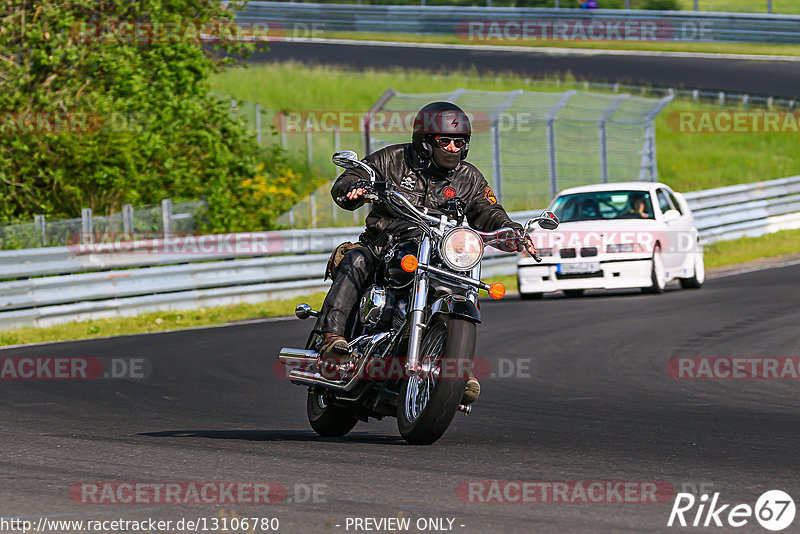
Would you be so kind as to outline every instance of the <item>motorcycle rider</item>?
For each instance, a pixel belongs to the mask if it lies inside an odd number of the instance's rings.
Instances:
[[[472,131],[469,119],[461,108],[449,102],[433,102],[423,107],[415,117],[411,143],[392,145],[372,153],[363,160],[375,170],[379,180],[383,179],[420,209],[432,210],[437,214],[449,202],[461,200],[468,223],[475,229],[488,232],[504,227],[511,227],[520,234],[524,231],[522,225],[511,220],[479,170],[466,161]],[[414,226],[403,220],[394,218],[383,205],[377,203],[366,218],[366,230],[360,235],[358,245],[349,244],[338,249],[331,258],[333,283],[324,301],[315,329],[323,335],[318,352],[325,357],[349,352],[349,347],[344,337],[348,320],[362,294],[370,284],[370,279],[379,258],[389,250],[394,243],[407,239]],[[331,188],[332,197],[345,210],[355,210],[365,203],[364,195],[368,192],[368,175],[362,168],[352,168],[342,173]],[[466,404],[477,399],[480,387],[477,380],[470,376],[462,402]],[[523,247],[532,255],[536,252],[531,241],[527,235]]]

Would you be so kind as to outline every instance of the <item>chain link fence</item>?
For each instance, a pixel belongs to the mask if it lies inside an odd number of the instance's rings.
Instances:
[[[362,153],[369,153],[391,144],[409,142],[414,115],[423,105],[436,100],[446,100],[459,104],[471,117],[473,133],[468,160],[482,171],[499,199],[508,210],[517,211],[543,207],[560,189],[593,183],[621,181],[657,181],[655,117],[673,98],[672,92],[658,99],[621,94],[597,94],[573,90],[557,93],[515,91],[505,92],[457,90],[449,93],[423,94],[402,94],[389,89],[365,116],[361,143],[341,146],[345,148],[359,148]],[[331,181],[278,218],[278,223],[289,228],[300,228],[359,225],[369,209],[365,207],[352,214],[339,209],[330,197]]]

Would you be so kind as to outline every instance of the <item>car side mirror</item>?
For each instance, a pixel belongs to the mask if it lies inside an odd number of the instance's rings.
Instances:
[[[667,210],[664,214],[664,220],[665,222],[669,222],[677,219],[681,216],[680,212],[674,209],[669,209],[671,210]]]

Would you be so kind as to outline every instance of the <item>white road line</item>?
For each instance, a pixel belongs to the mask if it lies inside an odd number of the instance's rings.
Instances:
[[[372,46],[416,48],[470,50],[485,52],[510,52],[557,56],[571,55],[580,56],[612,55],[621,56],[666,57],[677,58],[710,59],[772,61],[800,62],[800,56],[716,53],[661,51],[566,48],[546,47],[506,46],[405,42],[366,40],[309,38],[294,37],[286,39],[282,42],[314,43],[359,46]]]

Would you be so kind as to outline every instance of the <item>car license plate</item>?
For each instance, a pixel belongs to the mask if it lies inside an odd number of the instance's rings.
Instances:
[[[600,262],[580,262],[578,263],[565,263],[559,264],[557,272],[561,274],[575,274],[592,273],[600,271]]]

